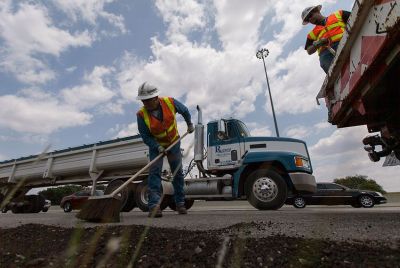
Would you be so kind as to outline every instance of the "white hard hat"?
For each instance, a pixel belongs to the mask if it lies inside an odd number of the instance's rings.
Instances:
[[[159,90],[154,86],[146,82],[143,83],[143,84],[139,86],[138,91],[138,95],[136,99],[139,100],[143,100],[150,99],[159,95]]]
[[[318,5],[316,6],[312,6],[304,9],[301,15],[301,16],[303,23],[301,24],[305,25],[309,23],[307,19],[310,13],[316,9],[318,9],[318,11],[320,11],[322,7],[322,5]]]

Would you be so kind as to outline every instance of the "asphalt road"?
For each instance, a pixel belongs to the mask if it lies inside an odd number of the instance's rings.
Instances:
[[[177,215],[175,211],[165,210],[162,218],[153,219],[147,218],[147,213],[141,212],[137,208],[130,212],[121,214],[121,222],[110,225],[144,225],[168,228],[195,230],[211,230],[227,228],[228,232],[242,233],[247,236],[263,237],[280,234],[290,236],[310,238],[326,238],[339,241],[348,240],[358,240],[371,243],[377,242],[390,244],[400,240],[400,203],[376,206],[370,209],[354,208],[347,206],[309,206],[304,209],[296,209],[291,206],[285,206],[276,211],[259,211],[250,206],[246,201],[209,202],[201,201],[196,201],[194,206],[190,209],[188,215]],[[13,214],[9,212],[5,214],[0,214],[0,228],[12,228],[19,225],[32,223],[68,227],[91,227],[99,224],[83,222],[75,218],[76,212],[64,213],[60,208],[53,206],[47,213],[27,214]]]

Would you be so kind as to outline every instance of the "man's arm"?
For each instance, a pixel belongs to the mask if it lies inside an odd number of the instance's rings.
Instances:
[[[184,119],[187,124],[188,125],[192,124],[191,117],[190,113],[187,107],[177,100],[175,99],[173,99],[175,104],[176,112],[182,115]]]
[[[342,16],[343,22],[347,24],[349,17],[351,14],[351,12],[343,10],[342,12]]]
[[[138,129],[141,136],[144,142],[149,148],[151,150],[158,150],[159,145],[150,132],[150,131],[146,125],[143,118],[141,116],[137,115],[137,119]]]
[[[307,51],[309,55],[310,55],[316,52],[317,50],[317,49],[313,44],[313,40],[312,40],[308,38],[307,39],[306,43],[305,48]]]

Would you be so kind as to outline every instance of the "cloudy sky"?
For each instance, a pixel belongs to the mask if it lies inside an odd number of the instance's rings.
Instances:
[[[316,55],[309,56],[304,49],[305,37],[311,26],[302,26],[300,16],[302,10],[309,5],[322,4],[324,15],[339,9],[351,10],[354,1],[324,0],[319,1],[309,0],[278,1],[266,0],[158,0],[154,1],[132,0],[73,0],[21,1],[1,0],[0,8],[0,161],[36,154],[50,144],[52,150],[97,142],[138,133],[135,114],[141,104],[135,100],[138,86],[146,80],[158,86],[163,95],[175,97],[188,106],[196,123],[196,105],[202,106],[204,121],[221,117],[237,117],[247,124],[253,135],[275,136],[274,126],[262,62],[254,55],[259,48],[269,48],[270,54],[266,60],[268,73],[280,134],[284,136],[304,139],[308,144],[317,181],[331,181],[337,177],[359,174],[366,175],[376,180],[388,191],[400,191],[398,167],[382,167],[382,162],[371,163],[360,142],[367,132],[365,127],[339,129],[327,123],[327,111],[324,105],[318,106],[315,99],[325,77]],[[183,147],[190,145],[190,140],[186,140]],[[181,122],[182,131],[186,126]]]

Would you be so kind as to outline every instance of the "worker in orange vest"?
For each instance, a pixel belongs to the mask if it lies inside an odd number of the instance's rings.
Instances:
[[[194,127],[191,121],[191,116],[187,107],[174,98],[168,97],[158,97],[160,91],[154,86],[146,82],[139,87],[137,99],[142,101],[144,106],[137,112],[137,120],[139,132],[144,142],[149,148],[150,161],[157,157],[161,153],[165,153],[166,148],[179,138],[179,135],[177,126],[176,113],[181,114],[186,122],[187,126],[187,131],[190,133],[194,131]],[[180,141],[166,153],[171,170],[174,174],[173,182],[175,203],[178,214],[188,214],[185,206],[184,183],[184,177],[182,169],[182,156],[180,146]],[[163,162],[162,157],[150,167],[148,181],[148,197],[149,217],[162,217],[162,213],[160,208],[161,190],[161,174]]]
[[[320,12],[322,5],[316,5],[318,6],[307,7],[302,13],[303,26],[309,23],[315,24],[315,27],[308,33],[305,48],[310,56],[318,50],[320,65],[325,72],[328,73],[329,68],[333,60],[339,43],[345,31],[347,21],[351,13],[343,10],[339,10],[331,14],[327,17],[324,17]]]

